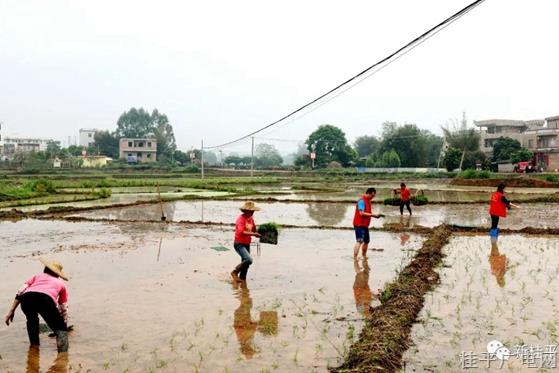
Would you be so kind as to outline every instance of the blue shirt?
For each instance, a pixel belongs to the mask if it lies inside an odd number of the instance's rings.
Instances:
[[[365,203],[363,199],[360,199],[357,204],[358,210],[361,211],[365,211]]]

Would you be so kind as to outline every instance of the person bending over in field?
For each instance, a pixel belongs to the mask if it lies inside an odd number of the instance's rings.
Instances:
[[[23,287],[19,290],[5,319],[5,323],[9,326],[13,321],[17,307],[21,304],[21,308],[27,319],[27,330],[30,343],[31,346],[40,346],[39,333],[39,314],[56,336],[57,344],[57,349],[59,353],[68,351],[67,320],[67,311],[68,293],[65,284],[63,280],[67,281],[68,279],[62,270],[63,268],[61,264],[56,262],[51,262],[41,258],[40,260],[45,266],[43,273],[37,274],[25,282]]]

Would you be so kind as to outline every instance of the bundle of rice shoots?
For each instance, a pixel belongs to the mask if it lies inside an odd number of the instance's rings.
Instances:
[[[400,206],[401,202],[401,198],[397,197],[393,198],[388,198],[384,199],[384,205],[399,206]]]
[[[260,242],[265,243],[277,245],[280,226],[278,224],[271,222],[260,225],[257,230],[260,235],[261,233]]]
[[[411,199],[412,204],[419,206],[426,205],[428,202],[428,198],[424,195],[417,195]]]

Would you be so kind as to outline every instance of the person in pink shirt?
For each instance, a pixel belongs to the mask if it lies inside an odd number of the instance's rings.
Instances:
[[[39,315],[43,318],[46,323],[56,335],[57,345],[57,349],[59,353],[68,351],[67,322],[67,312],[68,292],[64,280],[68,281],[67,277],[62,270],[63,268],[61,264],[56,262],[51,262],[41,258],[40,260],[45,266],[43,273],[37,274],[25,282],[23,287],[19,290],[5,319],[5,323],[9,326],[13,321],[17,307],[21,304],[21,308],[27,319],[27,330],[31,347],[40,345],[39,334]]]
[[[260,237],[260,234],[256,232],[256,226],[252,216],[255,211],[260,211],[260,208],[256,207],[253,201],[247,201],[240,209],[243,213],[236,219],[235,231],[234,248],[241,258],[241,262],[231,273],[233,280],[239,282],[246,281],[246,276],[249,268],[252,263],[252,258],[250,255],[251,236]]]

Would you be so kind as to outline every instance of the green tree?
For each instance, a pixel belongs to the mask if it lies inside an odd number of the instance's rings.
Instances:
[[[153,133],[154,133],[157,141],[157,153],[158,157],[161,156],[168,158],[171,158],[173,154],[176,149],[176,143],[173,128],[169,123],[166,115],[160,113],[155,109],[152,115],[152,121],[154,122],[155,126]]]
[[[82,155],[82,151],[86,149],[82,146],[74,145],[70,145],[67,149],[68,153],[72,156],[76,156],[74,157],[80,156]]]
[[[383,153],[382,158],[382,163],[383,167],[400,167],[401,163],[400,157],[399,156],[397,152],[393,149],[390,149],[392,150]]]
[[[142,138],[151,134],[155,135],[157,142],[157,153],[158,157],[163,157],[163,159],[170,159],[176,149],[176,142],[172,125],[170,124],[167,116],[155,109],[150,113],[142,108],[138,109],[132,107],[130,110],[121,114],[117,122],[117,127],[116,134],[118,138],[126,137],[129,138]]]
[[[210,165],[216,165],[218,162],[217,156],[214,152],[210,151],[204,151],[204,163]]]
[[[224,163],[227,165],[231,165],[237,166],[241,165],[242,161],[243,161],[241,157],[234,155],[229,155],[231,156],[227,156],[224,160]]]
[[[366,167],[372,168],[377,166],[377,157],[375,153],[371,153],[367,158],[365,163]]]
[[[179,150],[175,150],[173,155],[173,159],[183,165],[185,165],[189,163],[190,161],[189,155],[188,154],[184,152]]]
[[[377,137],[373,136],[360,136],[355,141],[355,150],[357,153],[358,157],[367,157],[372,154],[376,154],[380,147],[380,141]]]
[[[464,157],[462,168],[465,169],[476,169],[478,164],[481,164],[482,169],[485,169],[489,167],[488,161],[486,155],[482,151],[478,150],[473,152],[467,152]]]
[[[116,134],[108,131],[96,131],[94,138],[95,146],[99,153],[115,159],[119,159],[119,140]]]
[[[330,162],[335,161],[339,162],[344,166],[348,166],[355,159],[357,155],[353,149],[349,146],[344,132],[339,128],[335,126],[326,124],[327,125],[320,125],[318,129],[311,133],[305,143],[309,152],[315,151],[316,155],[315,165],[322,167],[327,166]]]
[[[394,149],[399,156],[402,167],[424,167],[436,165],[442,142],[441,138],[426,130],[421,130],[414,124],[409,124],[399,125],[393,122],[385,122],[383,125],[382,140],[380,146],[381,155]]]
[[[450,172],[454,170],[459,167],[461,159],[463,152],[462,150],[454,148],[450,147],[452,148],[448,148],[445,154],[444,159],[444,164],[448,172],[449,171]]]
[[[62,149],[59,142],[57,141],[49,141],[47,145],[46,151],[44,153],[44,158],[48,160],[57,157],[62,153]]]
[[[512,163],[515,163],[529,161],[533,159],[534,155],[530,150],[523,148],[520,149],[515,151],[511,153],[511,159]]]
[[[268,168],[270,167],[279,166],[283,163],[283,159],[277,149],[273,145],[265,143],[261,143],[256,146],[255,153],[255,162],[258,167]]]
[[[458,168],[463,169],[463,164],[465,157],[468,152],[475,152],[479,150],[480,138],[479,132],[473,128],[467,128],[465,124],[460,127],[455,126],[453,130],[448,126],[442,128],[445,139],[449,147],[461,150],[461,156]]]
[[[154,132],[155,128],[152,118],[149,112],[145,111],[142,107],[141,109],[131,108],[130,110],[121,114],[117,122],[117,128],[116,133],[119,138],[125,137],[128,138],[139,138],[144,137],[148,134]]]
[[[511,160],[511,157],[514,152],[520,150],[521,146],[520,142],[514,139],[507,137],[501,137],[493,143],[493,155],[492,159],[495,161],[506,161]]]

